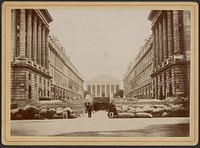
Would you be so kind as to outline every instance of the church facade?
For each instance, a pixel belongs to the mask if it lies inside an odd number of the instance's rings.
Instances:
[[[115,78],[105,75],[102,75],[98,76],[90,80],[86,81],[86,85],[87,91],[91,94],[92,94],[93,97],[110,97],[112,98],[117,91],[121,88],[121,81]]]

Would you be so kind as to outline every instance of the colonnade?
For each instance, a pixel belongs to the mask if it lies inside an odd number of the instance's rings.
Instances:
[[[94,96],[95,97],[110,97],[116,93],[119,89],[119,86],[121,85],[117,84],[88,84],[87,87],[88,92]]]
[[[154,39],[153,45],[155,50],[154,51],[154,68],[155,68],[163,62],[167,61],[166,60],[174,55],[177,55],[182,54],[182,46],[186,46],[187,50],[189,50],[188,40],[188,38],[184,45],[182,44],[181,33],[181,27],[189,26],[190,25],[185,23],[188,23],[189,19],[188,14],[189,16],[189,11],[167,10],[169,11],[163,11],[157,20],[154,24],[152,28]],[[187,33],[182,32],[185,34]]]
[[[48,40],[49,30],[46,22],[44,22],[35,10],[28,9],[13,9],[12,12],[12,16],[13,16],[11,21],[12,25],[11,34],[12,41],[13,43],[11,49],[13,53],[14,53],[12,58],[16,57],[25,58],[34,62],[35,63],[48,70],[49,68],[49,62],[48,64],[49,58]]]
[[[166,61],[169,59],[175,60],[175,57],[180,56],[184,60],[183,58],[188,59],[188,54],[190,50],[190,11],[184,10],[183,11],[179,10],[163,10],[156,19],[154,23],[152,28],[154,39],[153,43],[154,55],[153,64],[155,72],[156,71],[153,75],[153,80],[152,82],[153,86],[154,98],[164,99],[166,97],[176,96],[179,95],[183,95],[185,91],[184,83],[185,83],[184,76],[185,78],[184,68],[182,68],[182,65],[176,65],[173,67],[167,67],[164,71],[160,72],[158,66],[164,67],[163,66],[168,63]]]

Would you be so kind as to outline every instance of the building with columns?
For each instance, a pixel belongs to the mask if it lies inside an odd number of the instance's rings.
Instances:
[[[153,52],[154,56],[153,61],[153,71],[151,75],[152,79],[153,87],[153,98],[165,99],[167,97],[177,97],[181,96],[185,97],[189,97],[190,93],[190,48],[191,50],[190,41],[190,10],[152,10],[147,18],[152,22],[153,42]]]
[[[11,99],[32,99],[37,100],[42,97],[50,97],[51,77],[49,73],[49,47],[48,43],[49,27],[49,23],[53,21],[53,20],[49,13],[46,9],[12,9],[11,12]]]
[[[148,39],[146,39],[144,44],[140,49],[140,51],[136,57],[133,61],[131,61],[127,71],[124,76],[123,80],[124,90],[125,97],[133,97],[139,99],[151,99],[152,97],[152,81],[150,75],[152,74],[153,68],[152,59],[153,61],[153,48],[152,50],[153,39],[151,35]]]
[[[86,87],[88,92],[94,96],[92,97],[110,97],[112,98],[117,91],[121,88],[121,84],[120,80],[117,79],[106,75],[102,75],[98,76],[88,81],[86,81]]]
[[[72,99],[76,98],[78,99],[83,97],[83,82],[84,82],[82,77],[79,73],[78,71],[71,62],[69,56],[66,56],[66,52],[65,50],[60,44],[56,37],[50,34],[49,39],[50,59],[50,75],[52,76],[51,91],[51,96],[53,100],[64,99]]]

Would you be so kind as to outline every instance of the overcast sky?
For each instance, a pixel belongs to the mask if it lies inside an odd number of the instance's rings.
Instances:
[[[150,11],[148,10],[132,10],[96,9],[48,9],[54,21],[50,23],[50,27],[51,33],[55,35],[66,50],[66,54],[70,56],[71,61],[76,68],[83,77],[85,81],[93,78],[99,75],[104,74],[111,76],[118,79],[122,80],[124,75],[131,60],[138,54],[140,46],[144,45],[144,39],[151,35],[151,22],[147,18]]]

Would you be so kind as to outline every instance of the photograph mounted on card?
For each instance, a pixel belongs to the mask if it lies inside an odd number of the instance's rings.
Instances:
[[[2,89],[2,143],[6,145],[108,145],[112,146],[119,145],[125,146],[144,145],[196,145],[198,141],[198,93],[197,89],[198,83],[197,69],[198,63],[198,4],[193,2],[89,2],[5,2],[2,5],[2,74],[3,78]]]

